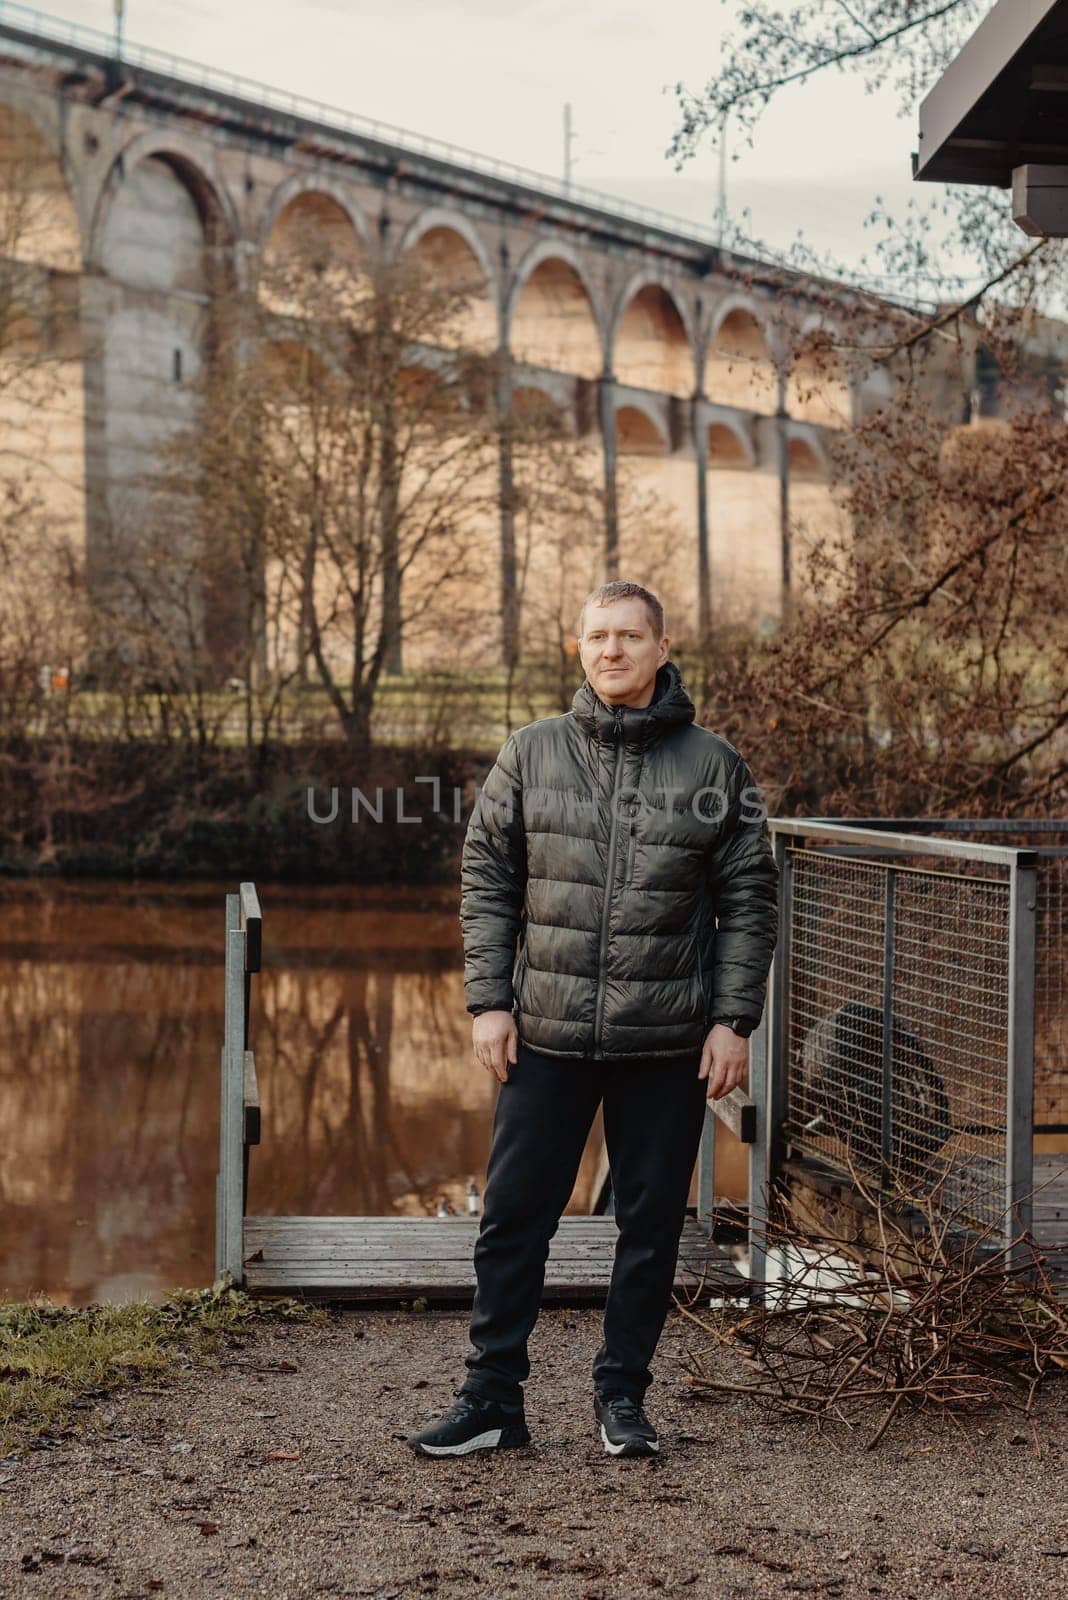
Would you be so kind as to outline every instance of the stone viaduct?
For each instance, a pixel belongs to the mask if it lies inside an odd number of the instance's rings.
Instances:
[[[478,333],[485,346],[505,353],[502,404],[514,403],[528,390],[551,396],[598,459],[604,480],[603,575],[631,569],[616,517],[616,481],[623,466],[657,489],[687,531],[675,629],[704,630],[718,614],[775,627],[792,580],[791,551],[799,528],[838,517],[826,481],[828,435],[884,400],[891,384],[883,370],[815,357],[815,347],[849,305],[850,291],[721,252],[699,230],[444,147],[396,135],[339,113],[144,51],[111,56],[105,36],[43,22],[6,5],[0,11],[0,130],[9,147],[31,152],[35,188],[47,212],[20,248],[50,279],[56,300],[76,309],[82,337],[71,355],[48,446],[62,484],[64,514],[81,527],[90,558],[97,532],[139,493],[165,443],[190,421],[216,271],[246,272],[304,216],[348,239],[356,261],[362,243],[376,235],[398,251],[425,250],[442,271],[478,271],[483,290]],[[500,595],[501,636],[488,646],[490,662],[514,649],[515,541],[507,510],[501,512],[499,571],[486,576]]]

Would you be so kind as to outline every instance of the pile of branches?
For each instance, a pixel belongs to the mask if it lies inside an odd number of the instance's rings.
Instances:
[[[900,1188],[881,1192],[851,1162],[853,1186],[869,1210],[863,1236],[801,1221],[788,1196],[774,1192],[758,1231],[770,1267],[746,1313],[710,1312],[677,1301],[682,1314],[740,1357],[752,1376],[735,1383],[706,1371],[700,1351],[684,1352],[685,1382],[699,1396],[722,1392],[745,1395],[778,1411],[814,1419],[820,1431],[827,1422],[872,1427],[867,1448],[878,1446],[894,1419],[911,1410],[945,1414],[960,1426],[960,1416],[999,1406],[1025,1414],[1033,1433],[1032,1406],[1042,1380],[1068,1370],[1068,1298],[1058,1298],[1052,1273],[1068,1266],[1065,1250],[1043,1251],[1026,1230],[1011,1249],[1004,1241],[1005,1214],[981,1227],[963,1225],[959,1211],[941,1211],[936,1194],[919,1199]]]

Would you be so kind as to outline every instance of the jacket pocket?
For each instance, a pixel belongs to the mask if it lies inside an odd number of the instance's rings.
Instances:
[[[632,880],[636,851],[636,823],[632,821],[629,828],[629,832],[624,883],[629,886]]]

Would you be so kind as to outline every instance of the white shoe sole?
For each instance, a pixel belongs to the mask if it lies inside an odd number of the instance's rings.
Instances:
[[[630,1446],[627,1440],[619,1444],[613,1444],[608,1438],[605,1427],[602,1423],[600,1429],[602,1442],[607,1453],[616,1456],[623,1454]],[[659,1441],[642,1440],[642,1450],[638,1452],[631,1451],[631,1453],[652,1454],[657,1452],[659,1448]]]
[[[417,1446],[418,1450],[427,1454],[437,1456],[460,1455],[480,1449],[496,1448],[500,1444],[503,1428],[497,1428],[483,1433],[459,1444],[451,1446],[438,1446],[422,1443]]]

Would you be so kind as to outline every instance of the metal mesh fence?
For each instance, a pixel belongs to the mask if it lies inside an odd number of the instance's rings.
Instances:
[[[1009,975],[1009,884],[1007,871],[965,862],[934,866],[928,858],[841,859],[820,849],[791,845],[788,850],[790,889],[784,1053],[786,1069],[785,1130],[794,1152],[847,1172],[850,1164],[879,1188],[897,1188],[963,1214],[977,1225],[993,1223],[1003,1210],[1006,1168],[1006,1076]]]
[[[1037,1134],[1048,1128],[1050,1135],[1068,1130],[1068,854],[1053,851],[1040,853],[1037,904],[1035,1006],[1035,1095],[1034,1118]]]

